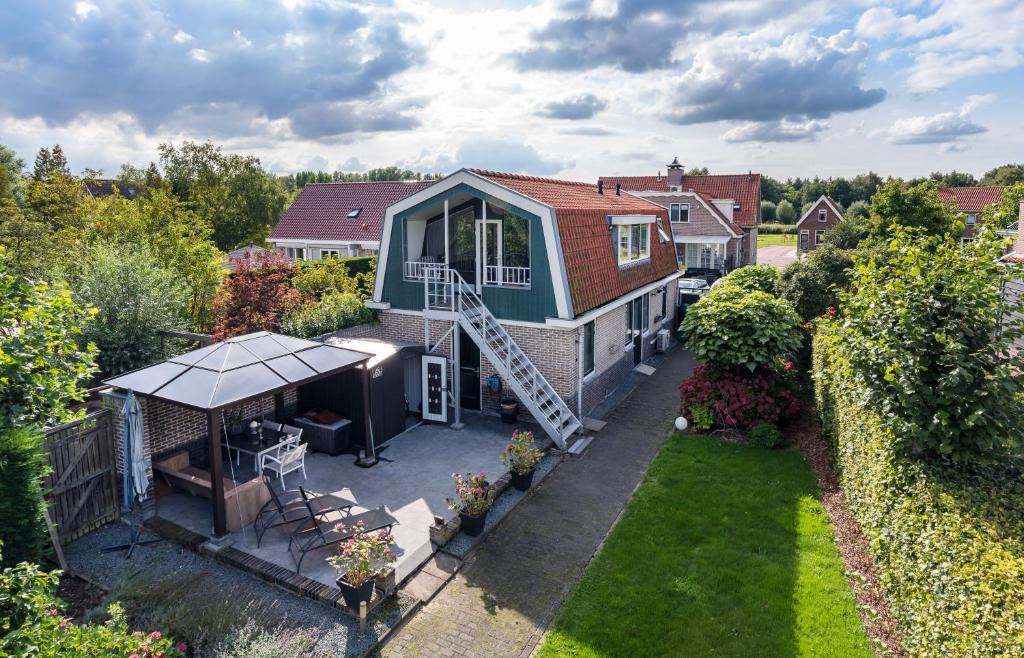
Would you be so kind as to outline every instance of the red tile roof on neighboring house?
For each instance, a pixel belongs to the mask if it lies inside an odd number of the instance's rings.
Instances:
[[[663,244],[656,229],[649,235],[650,259],[620,267],[612,244],[608,221],[608,215],[652,215],[658,217],[658,226],[670,237],[671,233],[666,209],[656,204],[625,193],[618,195],[606,186],[601,195],[593,184],[479,170],[470,170],[475,174],[554,208],[563,254],[574,314],[580,315],[641,287],[659,280],[678,271],[674,244],[671,239]]]
[[[998,186],[989,186],[985,187],[956,187],[940,188],[937,192],[944,202],[948,204],[955,200],[957,209],[961,212],[981,212],[986,206],[1001,201],[1004,187]]]
[[[431,185],[434,181],[375,181],[348,183],[315,183],[307,184],[271,232],[269,240],[307,240],[353,242],[368,241],[379,242],[385,213],[387,207]],[[362,209],[355,218],[349,218],[347,214],[358,208]]]
[[[742,227],[752,227],[756,225],[760,207],[760,174],[712,175],[699,176],[685,175],[682,180],[681,191],[694,191],[712,199],[732,199],[740,204],[740,209],[733,212],[733,220]],[[606,188],[614,188],[616,184],[620,184],[623,190],[635,192],[653,191],[668,192],[669,187],[667,176],[602,176],[599,180],[603,181]]]

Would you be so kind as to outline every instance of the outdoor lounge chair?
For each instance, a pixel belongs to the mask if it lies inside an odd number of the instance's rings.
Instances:
[[[329,520],[322,514],[317,514],[308,496],[303,488],[299,487],[300,494],[307,508],[307,519],[292,534],[287,548],[296,562],[296,574],[300,573],[303,560],[308,552],[340,543],[350,538],[355,534],[353,527],[357,522],[362,522],[364,532],[371,532],[383,529],[390,531],[399,522],[381,506],[377,509],[355,514],[350,514]],[[344,523],[344,530],[340,532],[337,528],[340,523]]]
[[[268,529],[302,521],[309,518],[311,508],[318,517],[325,516],[333,512],[348,512],[354,503],[348,500],[332,494],[324,494],[312,498],[307,506],[300,491],[296,489],[277,491],[272,484],[272,479],[264,474],[263,483],[271,497],[259,511],[253,524],[257,539],[257,546],[260,546],[262,538]]]

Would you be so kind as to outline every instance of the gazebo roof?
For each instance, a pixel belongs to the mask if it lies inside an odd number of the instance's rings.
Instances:
[[[228,339],[107,380],[106,384],[123,389],[131,389],[137,394],[201,410],[215,410],[311,381],[360,365],[369,359],[370,355],[317,342],[266,332],[259,332]]]

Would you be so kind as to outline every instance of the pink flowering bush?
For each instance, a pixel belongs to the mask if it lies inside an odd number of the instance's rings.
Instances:
[[[394,541],[392,534],[386,530],[367,533],[363,531],[364,524],[358,520],[352,527],[354,533],[352,537],[341,544],[338,554],[327,558],[330,564],[349,585],[358,587],[379,574],[383,574],[396,559],[391,547]],[[346,527],[342,522],[336,525],[337,532],[346,532]]]
[[[781,372],[760,368],[749,374],[742,373],[708,364],[699,366],[690,377],[680,385],[683,413],[693,423],[695,410],[709,410],[718,425],[742,430],[747,430],[761,423],[770,423],[774,424],[797,413],[800,408],[800,401],[797,395],[792,363],[787,361]]]
[[[464,475],[456,473],[451,474],[455,482],[456,498],[449,497],[447,501],[449,508],[469,516],[479,516],[488,510],[493,503],[495,495],[494,487],[486,479],[486,473],[482,472],[476,474],[468,473]]]

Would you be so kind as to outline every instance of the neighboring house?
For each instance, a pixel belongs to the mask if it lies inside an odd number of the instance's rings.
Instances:
[[[377,337],[394,341],[412,341],[428,346],[422,365],[423,419],[457,423],[461,409],[496,409],[502,396],[514,396],[560,446],[580,426],[581,418],[627,379],[634,367],[671,339],[675,313],[673,292],[679,275],[667,210],[651,202],[598,185],[478,170],[463,169],[387,208],[373,298],[366,305],[378,310],[379,323],[368,330]]]
[[[1021,230],[1021,222],[1020,219],[1005,230],[999,231],[999,234],[1005,237],[1013,237],[1014,241],[1010,248],[1008,253],[1000,259],[1004,262],[1009,263],[1024,264],[1024,231]],[[1024,200],[1021,200],[1019,206],[1019,217],[1024,220]],[[1012,234],[1009,233],[1012,228]]]
[[[83,181],[83,185],[86,191],[92,198],[96,199],[113,196],[115,188],[121,196],[130,199],[134,199],[137,195],[137,191],[134,187],[118,181],[115,179],[88,179]]]
[[[1004,187],[998,186],[976,186],[974,187],[953,187],[941,188],[937,191],[941,199],[948,205],[954,205],[958,212],[965,214],[965,228],[963,236],[963,241],[970,241],[974,235],[975,225],[982,220],[982,212],[987,206],[1001,201]]]
[[[721,275],[740,266],[757,263],[757,225],[760,218],[760,174],[686,176],[683,167],[676,158],[668,167],[666,176],[601,177],[599,181],[607,189],[619,189],[658,204],[669,210],[679,261],[692,272],[714,271]]]
[[[822,243],[825,230],[833,226],[843,218],[843,214],[839,206],[826,195],[822,195],[801,217],[796,225],[798,236],[798,252],[807,252],[813,250]]]
[[[294,260],[315,260],[327,257],[340,257],[374,255],[378,252],[385,209],[392,204],[428,186],[430,182],[376,181],[344,183],[313,183],[305,185],[297,197],[272,230],[268,240],[275,248]]]

